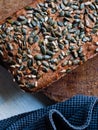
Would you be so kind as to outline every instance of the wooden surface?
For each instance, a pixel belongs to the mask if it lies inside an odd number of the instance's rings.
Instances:
[[[13,82],[11,74],[7,73],[9,72],[1,66],[0,67],[0,120],[3,119],[10,117],[14,115],[30,111],[38,109],[49,105],[53,103],[52,101],[51,101],[43,95],[39,93],[37,94],[32,94],[23,92],[18,86],[17,83]]]
[[[35,94],[26,93],[19,88],[17,84],[18,83],[13,82],[11,74],[9,74],[9,72],[1,66],[0,67],[0,120],[10,117],[14,115],[30,111],[38,109],[52,104],[53,102],[51,101],[43,95],[39,93]]]
[[[81,94],[90,95],[98,96],[98,56],[96,56],[96,57],[88,61],[79,67],[75,70],[74,70],[70,73],[56,82],[54,83],[50,86],[44,90],[43,91],[45,95],[46,95],[53,100],[58,101],[63,101],[77,94]]]

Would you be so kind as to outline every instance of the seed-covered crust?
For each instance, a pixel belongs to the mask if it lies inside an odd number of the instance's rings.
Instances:
[[[98,54],[98,1],[96,0],[85,2],[82,0],[38,0],[15,13],[13,16],[8,18],[4,21],[0,23],[0,57],[3,62],[8,69],[12,73],[14,80],[18,82],[20,87],[25,90],[33,92],[45,87],[57,80],[88,60]]]

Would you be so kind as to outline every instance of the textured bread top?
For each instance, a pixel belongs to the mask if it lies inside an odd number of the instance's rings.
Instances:
[[[13,16],[8,18],[0,24],[0,55],[1,59],[5,64],[5,65],[14,77],[14,81],[16,80],[21,88],[27,91],[36,91],[47,86],[63,76],[67,73],[74,69],[79,65],[91,58],[97,54],[98,54],[98,1],[96,0],[85,2],[82,0],[37,0],[30,5],[16,12]]]

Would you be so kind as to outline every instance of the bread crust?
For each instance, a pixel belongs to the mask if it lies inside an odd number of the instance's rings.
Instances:
[[[47,56],[46,54],[42,54],[40,50],[39,43],[40,42],[37,42],[31,45],[27,41],[29,36],[32,31],[38,31],[37,35],[34,36],[38,36],[43,45],[48,43],[43,43],[46,39],[46,42],[50,35],[46,38],[44,37],[43,36],[41,30],[39,34],[39,30],[38,25],[32,29],[32,28],[25,25],[26,29],[26,42],[24,47],[24,45],[20,45],[11,39],[8,38],[9,34],[7,34],[6,38],[2,38],[0,39],[1,59],[7,68],[11,73],[14,77],[15,81],[17,81],[18,82],[20,87],[26,91],[33,92],[35,92],[47,87],[48,86],[52,83],[56,81],[67,74],[68,72],[73,70],[88,60],[92,58],[98,54],[96,50],[98,48],[96,44],[98,41],[98,32],[94,33],[91,33],[92,29],[95,26],[96,20],[94,15],[94,21],[93,21],[89,19],[87,14],[84,15],[84,10],[80,10],[80,18],[83,22],[84,19],[84,21],[88,19],[89,23],[87,23],[89,27],[84,26],[86,35],[87,36],[91,38],[91,41],[87,41],[82,43],[80,38],[80,41],[77,45],[77,40],[75,44],[73,40],[67,45],[68,44],[63,44],[64,40],[61,39],[61,45],[60,43],[61,46],[58,51],[53,54],[49,54],[48,56],[52,57],[47,60],[47,59],[43,58],[42,60],[41,59],[41,65],[38,65],[37,60],[36,55],[40,55],[43,57]],[[20,28],[24,26],[22,25],[14,25],[13,29],[12,26],[10,22],[14,21],[15,22],[18,18],[19,20],[19,16],[25,16],[29,21],[29,16],[27,16],[27,12],[31,12],[23,8],[12,15],[10,19],[9,18],[5,20],[0,22],[1,27],[2,26],[6,23],[6,27],[0,30],[1,34],[5,32],[5,28],[9,28],[13,30],[11,32],[10,30],[10,35],[13,37],[15,33],[16,34],[18,35],[14,30],[16,27],[20,26]],[[50,12],[51,7],[46,10],[48,17],[49,19],[49,17],[53,18],[54,22],[60,20],[60,23],[64,17],[59,17],[59,11],[56,12],[58,13],[52,14]],[[39,10],[38,8],[35,10],[37,4],[42,3],[46,0],[38,0],[33,2],[28,6],[32,7],[34,12],[32,16],[33,17],[34,13]],[[38,78],[35,78],[36,74],[32,74],[31,70],[30,69],[32,68],[27,67],[27,61],[32,61],[30,60],[34,59],[34,63],[29,63],[34,65],[30,66],[33,67],[33,71],[34,73],[37,69],[37,76]],[[57,65],[51,64],[50,61],[52,59],[56,59],[54,58],[59,59]],[[47,65],[45,65],[44,70],[49,72],[43,72],[43,66],[42,64],[46,64],[42,62],[44,61],[49,63],[49,69],[47,70]],[[77,53],[82,46],[82,56],[79,57]],[[19,31],[19,40],[21,40],[22,36],[23,36],[21,31],[20,33]],[[25,70],[19,70],[20,66],[25,66]],[[24,57],[26,54],[27,60],[25,61],[21,61]],[[71,20],[73,20],[73,16],[77,10],[75,11],[73,10],[72,16]],[[79,59],[79,63],[77,65],[73,62]],[[46,18],[46,22],[42,23],[42,27],[43,25],[44,27],[47,22],[47,16]],[[64,27],[59,27],[62,31],[67,28],[63,26]],[[55,43],[53,42],[55,45],[59,37],[55,37]],[[65,61],[69,61],[67,65],[62,65]],[[19,48],[21,48],[22,54],[20,56],[19,52]],[[69,48],[71,47],[75,47],[74,51]],[[92,13],[91,9],[88,9],[89,12]],[[73,22],[69,21],[68,24],[70,23],[73,24]],[[30,52],[27,52],[27,49],[30,49]],[[69,50],[70,54],[66,54]],[[55,6],[56,4],[55,2],[55,4],[50,6]],[[64,47],[63,49],[62,47],[62,43]],[[48,47],[47,45],[47,49],[49,52]],[[64,55],[62,58],[61,54],[61,52],[63,56]],[[60,4],[62,3],[56,3],[58,4],[56,5]],[[90,5],[88,3],[86,6]],[[59,41],[57,44],[58,44],[59,47]],[[65,33],[64,38],[66,35]],[[11,61],[11,63],[8,62]]]

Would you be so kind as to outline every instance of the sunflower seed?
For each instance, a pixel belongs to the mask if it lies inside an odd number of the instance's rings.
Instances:
[[[98,48],[96,48],[96,52],[98,52]]]
[[[47,67],[43,67],[42,70],[42,71],[46,73],[46,71],[47,73],[49,69]]]
[[[74,10],[78,10],[79,8],[79,6],[75,5],[71,5],[71,6]]]
[[[90,4],[89,7],[91,10],[95,10],[96,9],[94,5],[92,4]]]
[[[36,78],[36,75],[25,75],[26,78]]]
[[[47,61],[43,61],[42,64],[47,67],[49,67],[49,63]]]
[[[62,44],[58,44],[58,46],[62,51],[64,49],[64,45]]]
[[[88,14],[89,18],[94,22],[96,22],[96,18],[91,14]]]
[[[65,67],[68,63],[68,61],[66,60],[62,63],[62,67]]]
[[[26,19],[25,16],[19,16],[18,19],[20,21],[24,21]]]
[[[83,37],[82,41],[85,42],[89,41],[90,40],[89,37]]]
[[[58,59],[56,57],[55,59],[51,59],[50,62],[51,64],[55,64],[53,63],[58,64]]]
[[[53,71],[56,71],[57,69],[57,67],[53,65],[50,65],[50,69]]]
[[[5,55],[2,53],[4,52],[0,50],[0,56],[1,56]]]
[[[58,38],[56,38],[49,36],[48,39],[50,42],[54,41]]]
[[[60,8],[63,10],[65,10],[65,6],[62,2],[60,5]]]
[[[72,53],[75,58],[78,58],[78,53],[75,51],[72,52]]]
[[[29,67],[29,69],[30,69],[32,74],[35,75],[37,75],[38,74],[37,69],[32,68],[34,67]]]
[[[70,59],[68,62],[69,67],[70,66],[72,65],[72,61]]]
[[[78,60],[73,60],[73,64],[76,65],[78,65],[80,62],[80,60],[76,59]]]
[[[81,10],[85,8],[85,6],[83,2],[82,4],[81,2],[80,7]]]
[[[98,46],[98,42],[96,42],[97,47]]]
[[[31,23],[34,27],[38,25],[37,24],[36,21],[32,20]]]
[[[66,70],[64,69],[59,72],[63,73],[66,73]]]
[[[61,54],[59,54],[59,57],[62,61],[64,58],[65,57]]]
[[[7,49],[8,51],[12,51],[13,50],[13,46],[12,45],[8,43],[7,45]]]

